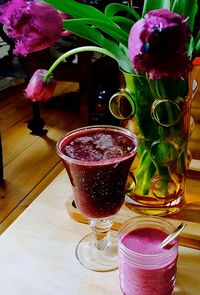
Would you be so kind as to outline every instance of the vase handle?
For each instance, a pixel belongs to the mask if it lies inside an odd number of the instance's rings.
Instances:
[[[125,89],[121,89],[121,90],[113,95],[112,96],[109,101],[109,108],[112,115],[116,118],[120,120],[126,120],[132,118],[135,114],[136,107],[135,104],[134,100],[132,98]]]

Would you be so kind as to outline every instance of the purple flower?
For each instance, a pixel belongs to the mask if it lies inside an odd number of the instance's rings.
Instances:
[[[40,69],[35,72],[30,80],[28,85],[24,92],[25,92],[25,96],[29,99],[33,101],[46,101],[52,97],[56,86],[56,80],[51,76],[47,78],[46,79],[46,75],[48,71],[43,69]]]
[[[67,14],[60,11],[59,12],[59,13],[63,21],[71,18],[71,16]],[[64,30],[61,34],[61,36],[66,37],[70,36],[72,33],[70,31],[66,30]]]
[[[6,4],[0,6],[0,21],[5,25],[8,36],[14,39],[15,45],[14,54],[19,55],[25,56],[29,53],[40,50],[44,49],[53,45],[57,40],[61,33],[63,29],[62,19],[58,11],[50,5],[45,3],[41,3],[33,1],[17,0],[11,0]]]
[[[129,55],[134,68],[137,72],[144,71],[150,79],[173,78],[178,78],[185,77],[191,69],[191,63],[189,57],[187,56],[186,45],[189,40],[190,34],[186,19],[182,16],[165,9],[159,9],[157,10],[153,10],[146,14],[144,18],[135,23],[131,29],[129,37]]]

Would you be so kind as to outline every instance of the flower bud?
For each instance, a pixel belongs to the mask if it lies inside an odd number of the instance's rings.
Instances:
[[[26,97],[34,102],[37,101],[46,101],[52,97],[56,86],[56,82],[52,75],[46,79],[47,70],[41,69],[40,69],[35,72],[30,80],[28,85],[24,92]]]

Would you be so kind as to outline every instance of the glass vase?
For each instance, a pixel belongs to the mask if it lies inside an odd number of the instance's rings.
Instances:
[[[150,80],[145,77],[123,72],[125,85],[120,91],[111,97],[109,105],[111,113],[121,121],[122,126],[127,128],[136,134],[139,139],[139,147],[137,155],[131,169],[128,183],[129,191],[126,197],[125,203],[130,209],[139,211],[140,213],[154,215],[165,215],[175,213],[181,210],[185,202],[185,190],[186,172],[188,168],[191,157],[188,147],[188,140],[190,136],[193,123],[191,115],[191,105],[193,97],[195,85],[192,79],[192,73],[190,73],[187,79],[178,79],[172,81],[168,79],[156,80]]]

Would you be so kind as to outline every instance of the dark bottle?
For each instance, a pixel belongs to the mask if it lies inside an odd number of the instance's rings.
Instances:
[[[109,110],[109,100],[113,93],[111,93],[111,89],[107,87],[104,85],[99,85],[96,90],[94,94],[94,98],[93,103],[91,117],[91,123],[94,124],[102,124],[119,125],[119,121],[113,117]]]

